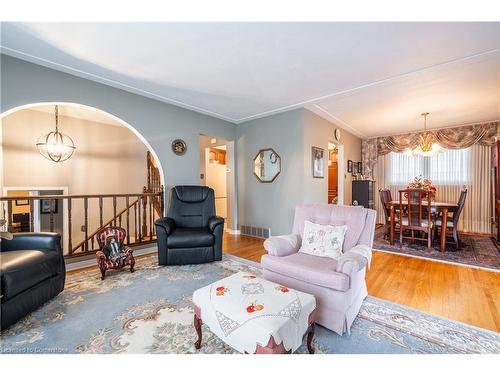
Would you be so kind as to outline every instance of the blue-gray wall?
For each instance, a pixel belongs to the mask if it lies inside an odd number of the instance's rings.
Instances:
[[[180,184],[199,184],[199,134],[202,133],[231,140],[235,139],[236,130],[234,124],[208,116],[98,83],[1,54],[1,113],[19,106],[41,102],[68,102],[82,104],[97,108],[116,116],[136,129],[147,141],[158,157],[163,169],[166,188]],[[171,142],[177,138],[184,139],[188,146],[186,154],[182,156],[176,156],[171,150]]]
[[[82,104],[101,109],[125,121],[144,137],[158,157],[163,169],[166,189],[177,184],[199,184],[199,134],[205,134],[235,141],[236,157],[236,194],[238,198],[238,224],[270,228],[273,235],[290,233],[295,206],[304,202],[326,202],[326,179],[314,182],[310,174],[310,145],[324,147],[335,126],[303,109],[297,109],[237,125],[188,110],[28,62],[1,54],[1,109],[2,113],[20,106],[42,102],[66,102]],[[253,174],[253,159],[261,148],[272,148],[281,156],[282,172],[272,184],[260,183]],[[188,146],[187,153],[179,158],[171,150],[171,141],[177,138],[184,139]],[[361,153],[360,139],[347,133],[342,138],[352,140],[350,151],[356,156]]]
[[[248,225],[263,228],[270,228],[272,235],[286,234],[290,232],[293,221],[294,209],[296,205],[302,203],[303,195],[304,160],[303,123],[303,109],[298,109],[243,123],[237,126],[237,161],[238,201],[239,221],[240,225]],[[272,183],[260,183],[253,173],[253,160],[259,150],[272,147],[281,158],[282,171]]]

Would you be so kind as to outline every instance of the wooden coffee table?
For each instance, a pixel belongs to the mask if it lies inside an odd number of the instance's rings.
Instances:
[[[316,309],[316,301],[313,295],[297,291],[275,283],[259,278],[252,274],[240,272],[197,290],[193,293],[194,313],[194,326],[198,337],[195,343],[196,350],[201,347],[202,338],[201,325],[206,324],[213,333],[234,349],[241,353],[274,354],[291,353],[299,348],[302,344],[304,336],[307,336],[307,345],[309,353],[314,353],[312,342],[314,334],[314,321]]]

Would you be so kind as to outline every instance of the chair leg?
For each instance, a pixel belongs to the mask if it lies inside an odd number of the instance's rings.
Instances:
[[[400,248],[402,248],[403,240],[403,230],[404,229],[400,228],[400,237],[399,235],[400,239]]]
[[[459,240],[457,230],[454,226],[453,231],[453,238],[455,243],[455,247],[457,251],[459,248]]]
[[[106,270],[101,268],[101,280],[104,280],[105,278]]]
[[[132,274],[135,270],[134,268],[135,264],[135,261],[133,261],[134,262],[131,262],[130,267],[130,271]]]

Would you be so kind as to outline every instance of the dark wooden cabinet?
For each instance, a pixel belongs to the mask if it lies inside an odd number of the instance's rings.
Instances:
[[[356,205],[362,206],[366,208],[374,209],[374,181],[368,180],[353,180],[352,183],[352,204]]]

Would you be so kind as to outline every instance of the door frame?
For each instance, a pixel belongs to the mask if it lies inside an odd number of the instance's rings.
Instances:
[[[200,134],[200,136],[213,138],[215,138],[223,142],[217,142],[217,146],[226,145],[226,180],[227,222],[224,229],[230,234],[240,234],[238,227],[237,197],[236,178],[236,170],[235,141],[224,139],[226,138],[204,134]],[[208,162],[208,149],[214,145],[207,146],[199,147],[200,157],[200,163],[204,163],[205,174],[201,180],[200,178],[200,184],[206,185],[206,172],[207,170],[206,165]]]
[[[69,188],[66,186],[61,186],[49,187],[45,186],[41,187],[12,186],[11,186],[3,186],[3,196],[7,196],[7,191],[29,191],[30,196],[38,196],[38,194],[32,194],[38,191],[49,190],[47,191],[56,190],[63,191],[63,195],[69,195]],[[67,239],[69,238],[68,209],[66,200],[62,198],[63,226],[63,239],[62,244],[63,250],[63,254],[67,254],[69,250],[67,243]],[[39,200],[35,200],[33,203],[33,210],[34,214],[33,221],[33,228],[35,232],[40,232],[40,219]]]
[[[344,205],[344,195],[345,185],[344,187],[346,177],[345,174],[345,170],[344,163],[345,165],[344,145],[336,141],[329,140],[328,143],[334,144],[337,148],[337,161],[338,165],[337,178],[337,205]],[[326,184],[328,185],[328,179],[326,179]]]

